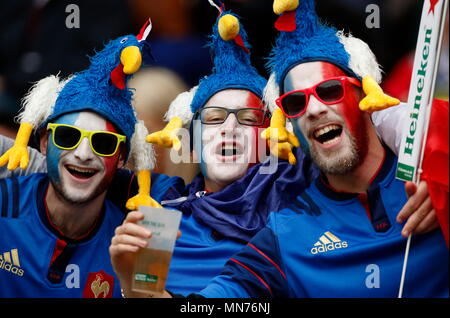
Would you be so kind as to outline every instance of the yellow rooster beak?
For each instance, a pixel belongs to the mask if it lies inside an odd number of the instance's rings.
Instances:
[[[135,73],[140,67],[142,63],[142,56],[140,50],[137,46],[129,46],[125,48],[124,48],[121,53],[120,60],[123,66],[123,71],[124,73],[129,75]]]
[[[280,15],[285,12],[293,11],[297,8],[299,4],[299,0],[274,0],[273,5],[273,10],[275,14]]]
[[[228,41],[233,40],[239,33],[240,27],[238,19],[235,16],[228,14],[220,18],[218,25],[218,30],[220,35],[223,40]]]

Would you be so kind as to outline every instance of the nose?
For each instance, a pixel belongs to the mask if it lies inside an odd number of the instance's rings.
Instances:
[[[321,102],[312,94],[309,97],[309,99],[307,107],[305,114],[308,118],[312,119],[316,119],[326,115],[329,110],[329,107]]]
[[[225,136],[229,134],[235,135],[236,131],[236,129],[239,125],[235,114],[234,113],[230,113],[228,117],[223,124],[222,124],[220,129],[222,137],[223,136]]]
[[[87,161],[92,160],[95,156],[90,146],[89,141],[87,137],[84,137],[80,144],[78,146],[74,151],[74,156],[81,161]]]

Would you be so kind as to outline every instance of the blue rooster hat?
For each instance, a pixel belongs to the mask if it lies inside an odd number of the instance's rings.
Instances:
[[[215,94],[220,91],[228,89],[243,89],[251,91],[258,96],[262,97],[264,87],[266,83],[265,79],[259,75],[255,68],[251,65],[249,47],[247,40],[247,35],[241,24],[238,35],[233,39],[229,40],[224,40],[219,33],[218,26],[220,19],[226,15],[231,15],[237,18],[239,17],[228,11],[222,11],[219,16],[214,26],[209,45],[213,56],[213,66],[212,74],[202,79],[199,84],[198,88],[191,104],[191,111],[194,113],[205,105],[208,100]]]
[[[271,99],[266,101],[273,106],[275,99],[279,96],[283,81],[286,75],[292,68],[301,63],[317,61],[329,62],[339,67],[349,75],[361,79],[366,75],[370,75],[379,83],[381,79],[381,71],[374,55],[366,43],[359,39],[321,23],[316,13],[314,0],[298,0],[286,1],[274,0],[274,13],[281,14],[275,25],[280,32],[266,64],[272,74],[266,89],[273,91],[268,93]]]
[[[229,89],[241,89],[251,91],[262,99],[264,87],[266,83],[266,79],[259,75],[255,68],[251,64],[249,46],[246,32],[238,20],[238,16],[224,10],[224,6],[219,7],[211,3],[219,9],[219,15],[214,26],[208,45],[211,51],[213,62],[213,67],[212,74],[201,79],[198,85],[194,87],[189,91],[179,94],[176,99],[172,102],[166,115],[166,120],[170,120],[175,117],[181,118],[184,125],[189,125],[196,111],[202,108],[213,95],[221,91]],[[225,28],[218,26],[225,21],[232,21],[232,23]],[[226,34],[220,33],[224,30],[233,31]]]
[[[126,87],[126,83],[133,73],[139,69],[142,63],[149,64],[152,59],[149,43],[145,40],[152,26],[148,22],[142,29],[139,35],[126,35],[110,41],[105,48],[90,58],[90,68],[75,74],[64,86],[58,95],[51,114],[40,127],[45,127],[50,122],[67,113],[83,111],[91,111],[100,115],[115,125],[120,132],[126,136],[127,154],[130,150],[131,141],[137,120],[135,111],[132,105],[132,91]]]

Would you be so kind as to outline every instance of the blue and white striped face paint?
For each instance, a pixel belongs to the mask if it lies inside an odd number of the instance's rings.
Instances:
[[[73,203],[81,203],[86,202],[95,198],[106,190],[114,175],[119,163],[120,150],[114,156],[108,157],[97,156],[92,150],[88,138],[84,138],[81,142],[78,147],[72,150],[64,150],[59,148],[53,144],[52,137],[50,131],[49,136],[47,150],[47,165],[49,178],[53,187],[67,201]],[[55,120],[54,123],[74,126],[89,131],[106,131],[117,132],[111,123],[95,113],[91,112],[77,112],[63,115]]]
[[[61,155],[64,150],[59,148],[53,144],[52,139],[52,134],[50,131],[48,137],[47,156],[47,166],[49,178],[59,185],[61,179],[60,175],[59,162]],[[69,113],[58,118],[55,122],[59,124],[74,125],[80,113]]]

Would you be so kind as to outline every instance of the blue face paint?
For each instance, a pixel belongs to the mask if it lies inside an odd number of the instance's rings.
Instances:
[[[52,137],[52,133],[53,132],[49,131],[48,139],[47,154],[47,165],[48,175],[51,180],[56,183],[60,183],[60,176],[59,163],[61,154],[64,150],[59,148],[53,144]],[[79,113],[69,113],[58,118],[53,122],[56,123],[61,124],[74,125],[77,119],[78,119]]]
[[[193,149],[197,154],[200,162],[199,163],[200,169],[204,177],[207,177],[207,166],[205,161],[203,157],[203,132],[202,125],[199,119],[194,121],[193,126],[193,135],[194,133],[193,140]]]
[[[306,156],[310,157],[310,149],[309,144],[306,139],[300,128],[300,119],[301,117],[291,118],[290,121],[292,124],[294,133],[299,140],[300,144],[300,147]],[[292,91],[296,90],[295,89],[293,85],[291,75],[287,75],[284,81],[284,90],[283,94]]]

